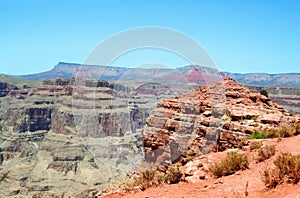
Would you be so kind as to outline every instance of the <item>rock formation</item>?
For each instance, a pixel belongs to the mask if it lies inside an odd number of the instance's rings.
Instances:
[[[271,99],[239,84],[229,77],[225,77],[222,81],[207,86],[201,87],[189,92],[182,94],[171,99],[162,100],[152,112],[146,121],[146,125],[143,130],[143,142],[145,150],[146,159],[151,162],[167,163],[176,162],[184,151],[193,148],[197,154],[208,149],[214,149],[217,144],[217,149],[221,150],[235,146],[242,139],[246,136],[256,131],[260,131],[265,128],[273,128],[298,122],[300,121],[300,115],[293,115],[279,105],[271,101]]]
[[[30,197],[34,195],[45,197],[56,196],[91,197],[110,183],[126,175],[126,171],[130,169],[142,159],[141,137],[138,132],[144,125],[148,110],[140,105],[149,106],[138,99],[131,98],[129,102],[130,95],[123,85],[111,84],[105,81],[93,80],[83,80],[82,84],[75,85],[75,79],[55,79],[46,81],[36,89],[21,89],[5,83],[1,83],[1,93],[4,93],[0,101],[0,197]]]
[[[109,184],[126,175],[127,171],[138,165],[144,156],[143,152],[142,143],[144,144],[146,159],[150,161],[157,161],[168,163],[178,160],[183,151],[192,147],[203,151],[214,142],[218,143],[220,149],[231,147],[240,139],[256,130],[262,129],[266,127],[274,127],[300,121],[298,116],[293,116],[288,112],[268,98],[238,84],[230,78],[226,78],[221,82],[204,87],[173,97],[177,90],[181,91],[186,90],[185,85],[176,84],[174,89],[163,84],[143,83],[135,89],[101,80],[89,79],[76,79],[53,79],[44,81],[42,85],[31,88],[27,86],[17,87],[7,83],[0,83],[0,197],[29,197],[35,195],[46,197],[56,196],[91,197]],[[188,80],[192,82],[199,77],[198,72],[194,71]],[[167,97],[172,99],[161,100],[149,116],[149,112],[155,102]]]

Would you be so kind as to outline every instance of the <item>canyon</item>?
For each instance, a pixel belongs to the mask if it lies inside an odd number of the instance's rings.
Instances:
[[[187,67],[186,72],[190,75],[174,80],[172,76],[165,78],[169,71],[154,77],[151,72],[140,75],[144,70],[133,72],[119,79],[120,76],[110,77],[104,74],[109,81],[85,78],[89,70],[83,70],[83,77],[50,79],[49,73],[39,74],[39,81],[5,77],[6,81],[0,82],[0,197],[57,196],[92,197],[112,183],[124,178],[128,172],[133,170],[144,160],[166,164],[178,161],[183,152],[192,148],[197,156],[209,149],[221,151],[235,146],[239,140],[257,130],[299,122],[299,115],[294,113],[299,112],[299,88],[278,88],[255,86],[246,87],[228,77],[224,78],[216,75],[215,71],[205,72],[200,68],[196,69]],[[265,88],[269,93],[270,98],[255,92]],[[69,77],[74,76],[73,70],[75,66],[66,65],[72,69]],[[37,76],[25,76],[29,79],[33,79]],[[66,74],[59,70],[63,78]],[[55,70],[62,69],[60,64]],[[114,67],[110,70],[115,72]]]

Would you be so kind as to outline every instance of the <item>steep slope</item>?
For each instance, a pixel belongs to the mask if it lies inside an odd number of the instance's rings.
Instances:
[[[60,196],[85,197],[92,196],[110,183],[125,175],[127,170],[137,163],[142,157],[140,137],[138,131],[142,128],[148,111],[146,101],[133,98],[127,95],[124,86],[112,84],[102,81],[83,79],[82,84],[74,85],[74,79],[56,79],[43,82],[45,83],[36,89],[20,89],[8,84],[1,83],[1,89],[4,94],[0,99],[0,197],[30,197],[35,195],[45,197]],[[132,103],[128,103],[128,97]]]

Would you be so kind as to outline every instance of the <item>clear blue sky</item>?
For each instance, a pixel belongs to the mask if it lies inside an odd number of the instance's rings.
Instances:
[[[294,72],[300,72],[300,0],[212,0],[200,1],[192,0],[183,1],[168,0],[87,0],[0,0],[0,73],[13,74],[21,74],[34,73],[49,70],[60,61],[82,63],[89,52],[103,40],[112,35],[127,29],[143,26],[159,26],[166,27],[181,31],[197,41],[207,50],[218,66],[219,70],[225,71],[246,73],[253,72],[281,73]],[[178,66],[182,64],[178,62]]]

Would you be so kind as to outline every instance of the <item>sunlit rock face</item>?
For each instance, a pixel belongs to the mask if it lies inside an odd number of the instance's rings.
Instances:
[[[0,197],[30,197],[34,195],[39,195],[43,197],[54,196],[91,197],[111,183],[125,176],[127,172],[140,163],[143,158],[141,131],[149,111],[147,101],[136,101],[122,85],[113,85],[105,81],[95,80],[86,80],[83,86],[74,85],[74,79],[55,79],[46,81],[36,89],[21,89],[4,83],[0,84],[1,88],[0,92],[4,94],[0,101]],[[144,106],[139,108],[140,103]],[[132,93],[135,97],[137,94]]]
[[[255,131],[259,131],[265,128],[274,128],[299,122],[299,115],[293,115],[278,104],[274,103],[271,99],[240,84],[227,76],[222,81],[206,86],[200,87],[192,91],[182,94],[170,99],[163,100],[157,104],[157,108],[152,111],[146,121],[146,125],[143,130],[144,143],[146,159],[151,162],[166,163],[170,163],[178,161],[182,153],[191,148],[199,155],[204,148],[208,146],[215,148],[217,142],[217,149],[220,150],[236,146],[238,141]]]

